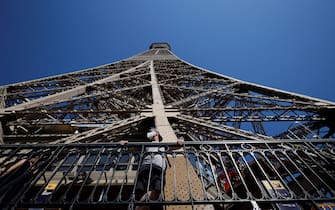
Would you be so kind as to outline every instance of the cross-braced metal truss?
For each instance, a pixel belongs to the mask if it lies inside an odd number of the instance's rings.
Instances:
[[[122,140],[135,141],[143,141],[145,134],[150,127],[157,125],[164,131],[163,136],[171,141],[175,141],[177,136],[182,136],[188,142],[199,142],[204,143],[208,141],[222,143],[238,141],[274,142],[280,140],[312,140],[322,142],[334,138],[335,126],[335,103],[315,98],[245,82],[197,67],[180,59],[171,52],[169,44],[152,44],[149,50],[130,58],[118,62],[76,72],[35,80],[0,87],[0,142],[7,144],[16,144],[29,143],[33,144],[110,143]],[[226,153],[220,153],[210,157],[223,155],[227,158],[234,158]],[[329,170],[324,166],[319,166],[324,170]],[[280,173],[275,175],[282,179]],[[332,141],[327,144],[334,145]],[[254,156],[249,158],[259,159]]]
[[[199,68],[179,59],[167,49],[152,49],[137,56],[118,62],[94,68],[47,78],[14,84],[0,87],[1,91],[3,141],[7,143],[24,142],[28,140],[32,142],[49,142],[54,140],[61,141],[72,136],[98,127],[102,127],[140,116],[152,117],[152,89],[149,63],[153,62],[153,66],[166,112],[170,113],[168,117],[177,135],[187,135],[193,141],[236,139],[291,139],[328,138],[333,137],[335,126],[335,104],[330,102],[248,83],[231,78]]]

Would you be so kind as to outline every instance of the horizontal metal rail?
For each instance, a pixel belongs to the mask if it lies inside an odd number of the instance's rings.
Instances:
[[[0,208],[56,207],[61,208],[87,209],[99,206],[103,209],[116,206],[120,209],[131,209],[138,205],[189,205],[194,207],[200,205],[213,205],[215,209],[226,209],[234,206],[251,208],[256,205],[262,208],[282,208],[286,205],[299,209],[310,209],[319,205],[335,203],[335,139],[324,140],[312,139],[308,140],[231,141],[185,142],[182,150],[172,150],[178,145],[170,143],[129,142],[126,146],[118,143],[102,144],[71,144],[51,145],[47,144],[33,145],[0,145]],[[172,192],[166,193],[162,187],[160,198],[156,200],[139,200],[135,190],[142,161],[145,157],[152,157],[159,154],[166,160],[168,173],[172,173]],[[30,165],[19,176],[4,175],[5,171],[20,160],[30,160],[37,156],[39,161]],[[182,176],[187,177],[187,186],[177,186],[178,181]],[[160,147],[159,152],[148,152],[147,147]],[[197,184],[190,178],[192,173],[198,176]],[[191,186],[200,185],[197,193]],[[185,173],[181,175],[177,168]],[[162,171],[163,178],[166,171]],[[150,170],[154,167],[151,163]]]

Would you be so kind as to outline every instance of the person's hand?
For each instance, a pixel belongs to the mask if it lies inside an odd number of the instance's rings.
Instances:
[[[184,140],[182,139],[178,139],[177,142],[177,144],[181,146],[182,145],[184,144]]]
[[[128,144],[128,141],[126,140],[122,140],[118,143],[123,146]]]

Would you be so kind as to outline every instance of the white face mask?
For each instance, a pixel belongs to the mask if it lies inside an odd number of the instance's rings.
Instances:
[[[149,132],[147,133],[147,137],[149,140],[153,140],[152,139],[156,134],[156,132],[154,131]]]

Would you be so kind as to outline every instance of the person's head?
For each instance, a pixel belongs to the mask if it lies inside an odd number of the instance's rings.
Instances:
[[[153,141],[158,142],[162,140],[162,138],[161,138],[159,133],[158,130],[157,130],[154,128],[152,128],[147,134],[147,138],[151,141]]]

